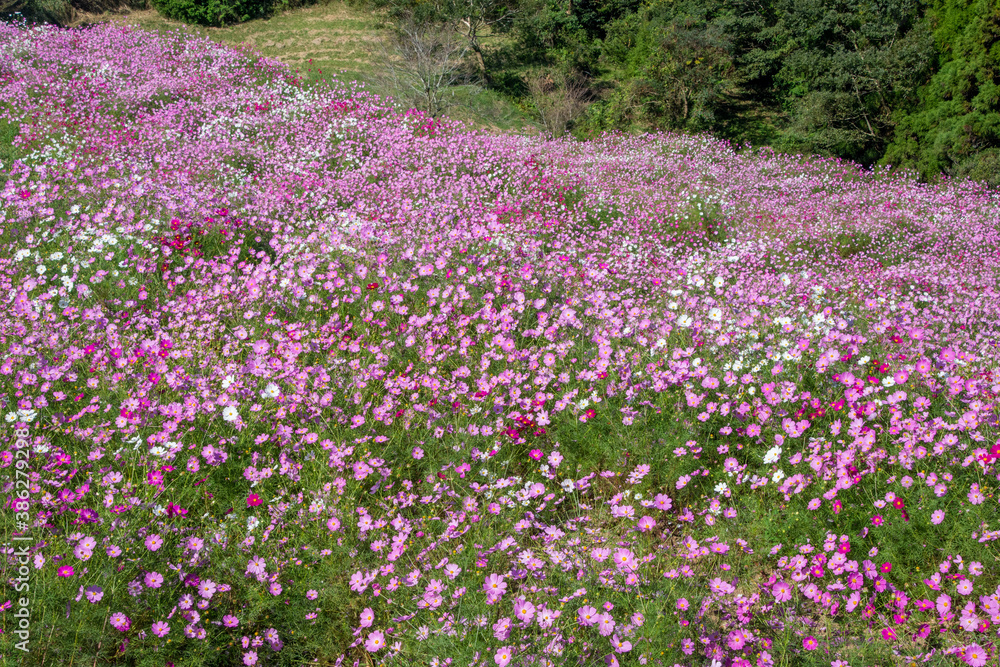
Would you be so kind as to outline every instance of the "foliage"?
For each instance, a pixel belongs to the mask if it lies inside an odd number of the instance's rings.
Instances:
[[[940,0],[932,5],[928,15],[933,23],[939,64],[930,80],[920,91],[920,103],[914,111],[901,119],[892,142],[881,161],[895,166],[916,168],[927,180],[937,178],[939,174],[982,180],[995,187],[1000,186],[1000,172],[996,169],[1000,144],[1000,12],[1000,4],[994,0],[978,0],[972,3]]]
[[[218,27],[247,21],[272,15],[274,11],[295,6],[301,6],[305,2],[290,2],[286,0],[226,0],[151,0],[157,10],[166,17],[192,24]]]
[[[919,0],[858,1],[837,4],[825,0],[797,1],[784,4],[782,23],[790,38],[790,47],[777,77],[788,96],[784,104],[793,119],[779,143],[796,152],[836,155],[871,165],[882,155],[901,113],[915,104],[917,87],[928,73],[933,53],[931,35],[919,17]]]

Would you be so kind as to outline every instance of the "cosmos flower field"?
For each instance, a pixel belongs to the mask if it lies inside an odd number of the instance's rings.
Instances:
[[[107,26],[71,31],[1,25],[0,121],[16,129],[17,159],[0,166],[0,361],[3,571],[1,659],[19,665],[667,665],[731,667],[997,664],[1000,623],[998,480],[1000,374],[1000,197],[973,184],[920,185],[910,178],[836,161],[743,151],[706,137],[609,135],[587,143],[485,133],[395,108],[354,85],[310,84],[280,63],[194,37]]]

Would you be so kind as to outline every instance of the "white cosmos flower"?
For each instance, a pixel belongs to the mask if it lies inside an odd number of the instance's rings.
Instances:
[[[232,422],[237,420],[239,415],[235,407],[231,406],[228,406],[223,409],[222,413],[224,421]]]
[[[262,397],[267,398],[274,398],[278,396],[280,392],[279,387],[274,383],[268,383],[262,393]]]
[[[717,288],[718,288],[722,287],[725,283],[725,279],[720,276],[717,276],[713,281],[713,286]]]
[[[785,473],[780,469],[774,473],[772,477],[772,482],[777,483],[781,481],[785,477]]]
[[[692,318],[688,315],[685,314],[678,317],[677,322],[678,326],[686,328],[692,324]]]
[[[720,322],[722,318],[722,313],[721,309],[717,308],[712,308],[708,314],[708,319],[715,322]]]
[[[765,455],[763,460],[765,464],[770,464],[775,462],[779,460],[782,452],[782,447],[774,446],[768,450],[768,451]]]

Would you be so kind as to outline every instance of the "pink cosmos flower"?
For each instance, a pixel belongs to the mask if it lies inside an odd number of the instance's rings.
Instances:
[[[368,635],[365,645],[366,650],[373,653],[376,652],[385,646],[384,634],[380,631],[374,631]]]
[[[597,621],[597,610],[591,606],[583,606],[578,611],[578,622],[580,626],[586,627],[594,625]]]
[[[514,605],[514,613],[515,617],[525,624],[530,623],[535,613],[535,608],[533,604],[527,600],[519,599]]]
[[[223,625],[226,627],[237,627],[239,622],[237,617],[230,615],[224,615],[223,618]]]
[[[488,593],[492,593],[497,595],[501,595],[505,592],[507,585],[504,581],[504,576],[499,574],[490,574],[486,579],[482,589]]]
[[[371,626],[374,620],[374,614],[372,608],[366,608],[361,612],[360,619],[360,627],[366,628]]]
[[[276,582],[272,582],[269,587],[269,591],[273,596],[277,596],[281,594],[282,590],[282,586]]]
[[[163,621],[158,621],[152,624],[152,632],[155,636],[159,637],[163,637],[168,634],[170,629],[169,624]]]
[[[637,527],[640,532],[647,532],[651,530],[655,527],[656,523],[652,517],[648,516],[643,516],[637,523]]]
[[[529,457],[535,461],[540,461],[543,457],[543,452],[538,449],[534,449],[529,452]]]
[[[217,589],[217,585],[212,581],[207,579],[199,582],[198,589],[199,595],[206,599],[210,599],[213,596]]]
[[[599,633],[603,636],[610,636],[614,631],[616,624],[610,613],[603,613],[596,617]]]
[[[152,534],[147,537],[145,541],[145,546],[151,551],[156,551],[162,546],[164,542],[162,538],[157,534]]]
[[[243,654],[243,662],[247,667],[251,667],[257,663],[258,658],[258,654],[254,651],[251,650]]]
[[[931,518],[931,524],[938,525],[943,522],[945,515],[944,511],[939,509],[932,513]]]
[[[511,619],[508,617],[504,617],[497,621],[492,627],[494,631],[494,637],[498,640],[503,641],[509,638],[510,633]]]
[[[973,644],[965,648],[965,662],[972,667],[982,667],[986,664],[988,655],[987,651],[977,644]]]
[[[632,646],[628,640],[624,640],[620,639],[618,635],[613,635],[611,642],[613,647],[617,653],[625,653],[631,650]]]
[[[162,586],[163,580],[163,576],[156,572],[150,572],[145,575],[144,581],[147,587],[154,588],[158,588]]]
[[[122,632],[125,632],[129,629],[131,621],[124,613],[116,612],[110,616],[110,624],[116,629]]]
[[[500,647],[495,654],[494,659],[498,667],[506,667],[510,663],[511,659],[512,653],[509,647]]]
[[[792,587],[786,582],[778,582],[772,587],[771,591],[775,598],[776,602],[784,602],[790,600],[792,596]]]

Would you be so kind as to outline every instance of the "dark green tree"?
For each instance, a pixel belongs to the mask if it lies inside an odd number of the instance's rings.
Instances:
[[[1000,0],[974,0],[969,3],[958,0],[938,0],[929,10],[938,56],[938,68],[921,92],[921,103],[913,112],[902,117],[893,140],[881,162],[897,167],[914,168],[927,180],[935,180],[939,174],[983,180],[995,187],[1000,187]]]
[[[871,165],[882,156],[901,114],[916,105],[918,89],[930,72],[934,53],[932,36],[925,21],[921,21],[921,8],[917,0],[782,0],[782,24],[792,40],[777,77],[780,85],[787,91],[784,105],[791,121],[778,145],[788,150],[840,156]]]

